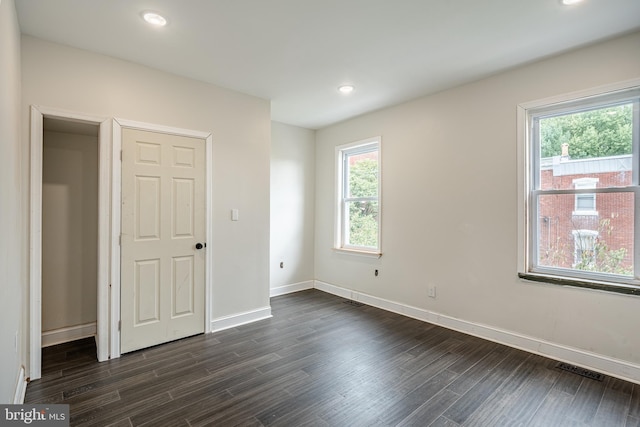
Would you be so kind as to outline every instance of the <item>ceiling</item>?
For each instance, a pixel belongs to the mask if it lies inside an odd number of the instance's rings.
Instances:
[[[557,0],[160,0],[15,0],[21,30],[24,34],[112,56],[270,100],[273,120],[312,129],[317,129],[371,111],[468,82],[532,61],[604,39],[640,29],[640,0],[587,0],[575,6],[564,6]],[[141,11],[159,11],[169,22],[164,28],[152,28],[141,19]],[[348,95],[339,94],[337,87],[344,83],[355,84],[355,91]]]

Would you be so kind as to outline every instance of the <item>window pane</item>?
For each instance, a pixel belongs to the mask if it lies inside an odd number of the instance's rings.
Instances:
[[[348,216],[346,226],[346,234],[345,245],[375,248],[378,248],[378,202],[368,201],[366,202],[347,202]]]
[[[540,189],[572,189],[574,180],[584,178],[598,178],[598,188],[627,186],[632,184],[632,134],[633,104],[618,105],[576,113],[543,118],[539,118],[540,174]]]
[[[376,197],[378,194],[378,150],[369,152],[347,156],[348,178],[348,198],[359,197]]]
[[[540,195],[538,201],[537,242],[538,265],[542,267],[556,267],[633,276],[634,228],[634,193],[596,193],[598,215],[572,215],[575,196],[571,194],[561,195]]]
[[[595,194],[576,194],[576,206],[575,208],[578,212],[579,210],[594,211],[595,209]]]

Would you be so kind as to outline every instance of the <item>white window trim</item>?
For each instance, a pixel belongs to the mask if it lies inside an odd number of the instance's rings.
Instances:
[[[377,136],[337,146],[336,145],[335,152],[336,169],[335,178],[335,192],[334,235],[334,246],[332,250],[343,253],[378,258],[382,256],[382,235],[381,231],[382,217],[382,150],[381,137]],[[358,148],[372,145],[377,144],[378,158],[378,243],[377,248],[350,246],[343,246],[343,232],[344,222],[343,218],[344,164],[344,156],[356,152]]]
[[[518,275],[521,279],[561,285],[568,285],[600,290],[605,290],[635,295],[640,295],[640,252],[640,215],[635,216],[634,228],[636,231],[634,245],[636,249],[634,257],[635,276],[630,278],[622,277],[612,282],[612,275],[602,275],[595,273],[584,275],[580,272],[572,271],[570,275],[560,274],[562,269],[551,269],[547,270],[539,268],[532,272],[532,244],[529,232],[532,207],[529,202],[529,191],[531,187],[531,128],[529,124],[529,111],[549,106],[557,105],[560,110],[566,103],[612,93],[636,89],[640,86],[640,78],[628,80],[524,103],[517,105],[517,176],[518,198],[517,203],[518,213],[518,260],[517,267]],[[638,175],[640,171],[640,152],[637,133],[634,140],[633,163],[633,183],[639,183]],[[640,190],[636,187],[631,191],[635,193],[636,211],[640,210]],[[608,192],[604,189],[595,192]]]

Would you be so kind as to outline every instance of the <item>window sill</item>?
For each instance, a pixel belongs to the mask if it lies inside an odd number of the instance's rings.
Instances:
[[[334,246],[333,251],[335,252],[353,255],[358,256],[373,258],[381,258],[382,254],[382,253],[354,249],[336,248]]]
[[[570,278],[545,274],[535,273],[518,273],[519,278],[525,280],[545,283],[563,286],[568,286],[606,291],[623,294],[640,296],[640,286],[636,285],[613,282],[609,282],[585,279]]]

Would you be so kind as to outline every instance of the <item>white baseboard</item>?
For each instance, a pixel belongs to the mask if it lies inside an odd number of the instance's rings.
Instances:
[[[301,282],[292,284],[278,287],[270,289],[270,297],[273,297],[286,294],[314,288],[314,281],[305,281]]]
[[[42,333],[42,347],[46,347],[89,337],[96,335],[96,322],[90,323],[48,331]]]
[[[598,354],[505,330],[452,317],[362,293],[319,281],[314,281],[314,287],[319,290],[389,311],[437,325],[525,351],[586,368],[611,376],[635,383],[640,385],[640,365]]]
[[[354,300],[354,291],[353,291],[333,285],[316,280],[314,283],[314,288],[334,295],[339,296],[343,298]]]
[[[13,404],[24,404],[24,398],[26,393],[27,383],[25,375],[25,369],[22,365],[18,373],[13,401]]]
[[[211,322],[211,332],[216,332],[242,325],[265,319],[272,317],[271,310],[271,306],[266,307],[246,312],[214,319]]]

